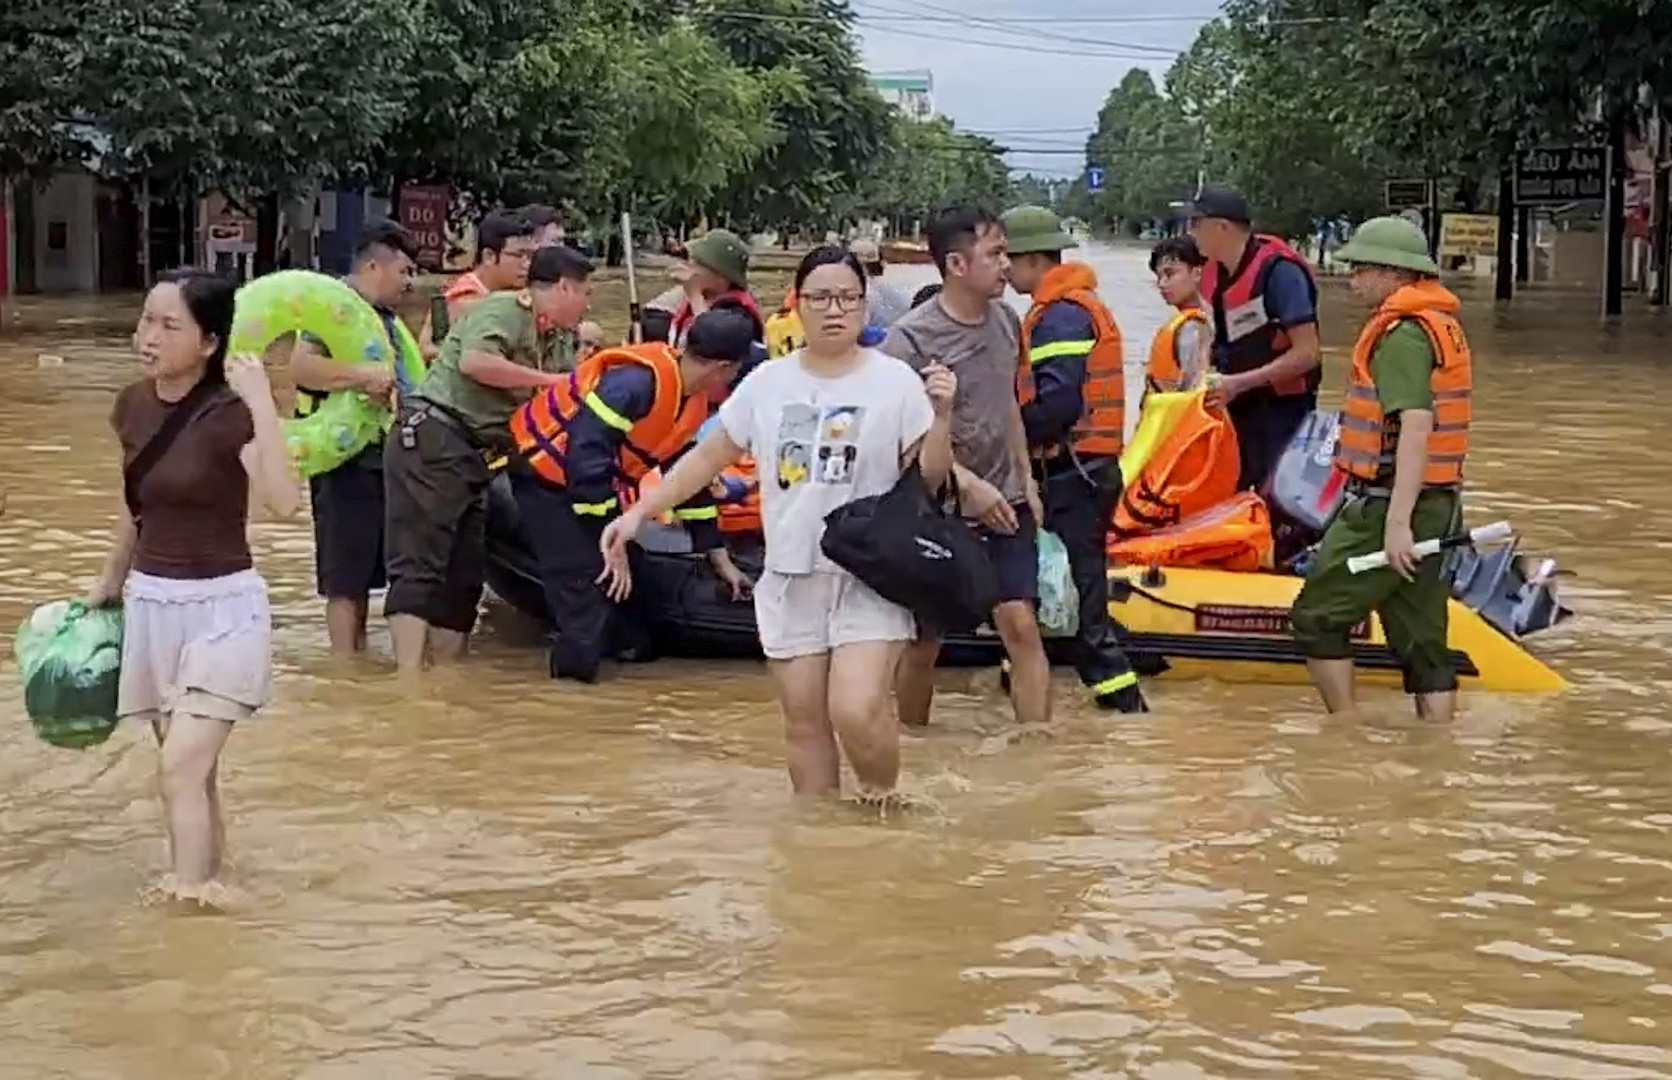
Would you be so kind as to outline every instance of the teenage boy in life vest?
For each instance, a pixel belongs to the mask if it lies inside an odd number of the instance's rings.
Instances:
[[[1306,262],[1280,237],[1253,234],[1248,203],[1238,192],[1203,187],[1189,204],[1190,230],[1205,258],[1202,292],[1213,321],[1213,377],[1209,380],[1207,404],[1226,408],[1236,431],[1241,458],[1240,487],[1247,489],[1262,486],[1301,425],[1316,407],[1320,373],[1316,283]]]
[[[1419,716],[1443,722],[1453,716],[1457,678],[1447,644],[1449,586],[1440,556],[1419,561],[1412,551],[1416,542],[1448,536],[1459,528],[1461,488],[1472,413],[1472,356],[1457,316],[1459,300],[1441,284],[1422,229],[1400,217],[1383,217],[1366,222],[1335,257],[1353,266],[1352,290],[1376,306],[1354,346],[1350,379],[1344,394],[1335,466],[1348,474],[1347,499],[1324,535],[1315,565],[1290,614],[1293,632],[1328,711],[1338,713],[1354,708],[1354,666],[1350,630],[1373,611],[1379,614],[1386,639],[1402,665],[1405,690],[1414,696]],[[1348,570],[1349,558],[1386,551],[1389,565],[1354,575]]]
[[[1187,235],[1164,238],[1151,251],[1149,266],[1161,295],[1176,313],[1156,332],[1146,366],[1146,384],[1149,391],[1170,392],[1190,390],[1200,386],[1210,366],[1211,318],[1204,310],[1200,289],[1205,260],[1194,239]]]
[[[1119,643],[1107,611],[1106,533],[1123,485],[1119,465],[1124,433],[1125,374],[1120,334],[1111,314],[1096,294],[1097,278],[1087,263],[1063,261],[1062,252],[1077,243],[1061,229],[1057,215],[1039,206],[1020,206],[1003,215],[1010,259],[1009,280],[1014,289],[1031,297],[1032,305],[1022,323],[1022,344],[1017,381],[1022,421],[1044,510],[1043,527],[1057,534],[1066,547],[1080,603],[1075,661],[1078,674],[1099,708],[1129,712],[1147,711],[1136,674]]]
[[[603,529],[621,512],[620,492],[633,490],[652,469],[665,468],[690,446],[710,411],[708,392],[729,385],[752,348],[756,328],[746,311],[722,308],[705,312],[691,323],[682,352],[662,341],[602,349],[577,367],[572,381],[536,393],[510,420],[515,450],[509,475],[527,536],[534,549],[555,628],[550,638],[550,676],[595,683],[602,660],[612,652],[612,626],[619,596],[608,595],[597,582],[604,570],[599,542]],[[689,529],[695,551],[707,552],[716,571],[740,600],[750,587],[721,544],[717,512],[706,490],[674,512]],[[628,625],[628,637],[643,638],[643,626]]]

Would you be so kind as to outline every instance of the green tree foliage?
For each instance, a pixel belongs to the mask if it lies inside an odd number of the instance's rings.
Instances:
[[[1136,233],[1146,222],[1168,215],[1169,204],[1188,194],[1196,177],[1199,139],[1176,102],[1159,91],[1148,71],[1134,67],[1110,93],[1098,114],[1097,128],[1087,143],[1087,163],[1104,168],[1104,188],[1095,194],[1082,189],[1075,199],[1075,211],[1100,227]]]
[[[76,101],[74,60],[84,4],[68,0],[8,0],[0,6],[0,176],[48,172],[61,162],[76,160],[91,148],[60,122],[65,118],[63,103]]]
[[[589,139],[584,182],[576,193],[583,204],[608,206],[614,201],[664,219],[695,219],[738,173],[761,159],[769,149],[768,120],[786,77],[780,70],[757,78],[730,62],[718,45],[687,19],[677,19],[653,37],[626,36],[612,52],[613,64],[601,92],[603,121]]]
[[[886,149],[892,113],[870,87],[851,32],[852,12],[844,0],[697,0],[692,11],[698,25],[717,41],[728,57],[771,91],[767,149],[750,166],[733,177],[722,200],[733,223],[748,227],[772,228],[804,223],[828,223],[832,210]]]
[[[989,139],[958,131],[951,121],[941,117],[919,122],[896,115],[892,119],[884,149],[849,203],[851,214],[888,219],[899,232],[913,232],[917,224],[949,208],[975,205],[998,213],[1013,201],[1008,169],[1002,158],[1003,148]]]
[[[1195,134],[1198,159],[1209,182],[1238,188],[1249,198],[1260,227],[1289,235],[1305,234],[1316,219],[1342,217],[1358,220],[1381,211],[1384,180],[1402,168],[1379,146],[1359,146],[1345,135],[1337,104],[1341,91],[1335,80],[1319,79],[1316,59],[1296,48],[1289,28],[1277,32],[1228,20],[1209,23],[1167,74],[1166,87]]]
[[[92,3],[80,28],[76,70],[82,109],[111,140],[105,167],[115,173],[146,173],[157,184],[180,191],[214,188],[232,193],[291,194],[313,181],[360,173],[404,114],[411,88],[408,68],[418,41],[418,24],[404,0],[363,0],[348,6],[329,0],[149,0],[143,5]]]
[[[1016,205],[1037,205],[1051,209],[1060,214],[1070,213],[1064,206],[1065,199],[1071,187],[1071,182],[1067,180],[1024,174],[1013,179],[1010,202]]]
[[[1398,0],[1228,0],[1222,17],[1209,23],[1167,75],[1166,90],[1195,130],[1208,179],[1243,188],[1266,227],[1299,233],[1315,218],[1342,215],[1359,219],[1381,211],[1384,179],[1399,176],[1457,177],[1470,201],[1489,189],[1520,147],[1596,137],[1605,123],[1629,119],[1672,91],[1672,66],[1664,63],[1664,43],[1672,34],[1672,5],[1624,0],[1579,4],[1548,0]]]

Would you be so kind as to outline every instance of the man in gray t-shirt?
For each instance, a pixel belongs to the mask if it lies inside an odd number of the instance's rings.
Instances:
[[[920,370],[932,361],[947,366],[958,379],[951,428],[962,512],[982,522],[984,545],[1001,590],[992,618],[1010,660],[1010,684],[1018,722],[1031,727],[1049,721],[1049,667],[1034,614],[1038,576],[1036,535],[1042,511],[1029,463],[1016,388],[1021,351],[1019,318],[1003,301],[1008,263],[1003,226],[993,218],[976,211],[952,211],[930,225],[930,247],[943,276],[942,293],[907,313],[890,330],[882,350]],[[896,688],[900,720],[907,725],[926,725],[932,700],[932,669],[939,649],[934,627],[922,627],[920,641],[904,656]]]
[[[920,370],[932,360],[951,368],[959,380],[951,431],[956,462],[998,490],[1004,501],[1013,506],[1025,504],[1028,473],[1017,453],[1011,425],[1011,414],[1017,411],[1016,381],[1020,342],[1020,320],[1003,301],[988,300],[978,322],[966,323],[949,314],[940,295],[904,315],[890,330],[882,350]],[[977,492],[962,493],[973,501]]]

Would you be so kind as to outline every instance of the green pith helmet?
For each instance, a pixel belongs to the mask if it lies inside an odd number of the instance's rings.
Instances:
[[[1006,232],[1008,252],[1013,255],[1036,253],[1056,253],[1078,245],[1073,237],[1064,231],[1056,214],[1043,207],[1025,204],[1009,210],[1001,218]]]
[[[1333,253],[1335,258],[1351,264],[1390,267],[1431,275],[1439,275],[1439,266],[1429,254],[1427,239],[1421,228],[1404,218],[1396,216],[1383,216],[1364,222],[1345,245]]]
[[[736,234],[726,229],[716,228],[689,242],[686,252],[690,261],[715,273],[736,288],[746,289],[750,258],[750,247]]]

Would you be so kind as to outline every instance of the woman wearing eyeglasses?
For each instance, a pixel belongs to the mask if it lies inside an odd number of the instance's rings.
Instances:
[[[643,524],[685,500],[747,452],[759,463],[766,571],[754,589],[757,624],[785,720],[788,765],[793,788],[799,795],[830,795],[840,791],[839,741],[866,797],[880,796],[895,788],[899,771],[898,731],[889,699],[896,662],[915,631],[913,618],[825,558],[820,548],[826,514],[851,501],[888,492],[911,463],[919,462],[930,485],[942,483],[952,463],[948,419],[957,383],[949,370],[932,365],[920,376],[907,364],[859,343],[865,317],[864,270],[851,253],[834,246],[814,249],[800,263],[793,286],[807,343],[786,357],[761,366],[740,383],[719,411],[719,425],[642,501],[607,529],[602,540],[606,574],[617,588],[629,582],[625,546]]]

